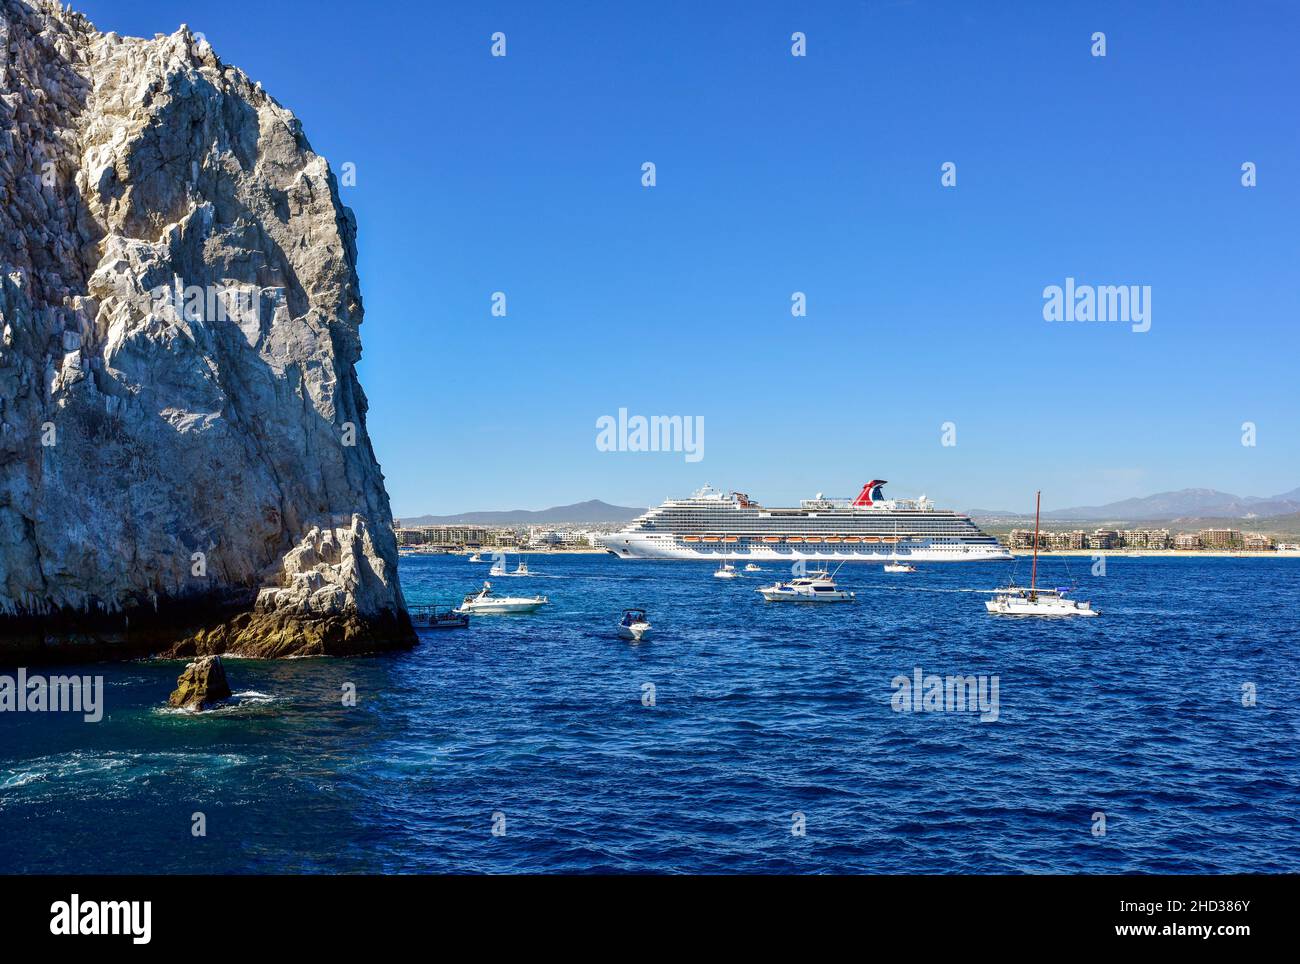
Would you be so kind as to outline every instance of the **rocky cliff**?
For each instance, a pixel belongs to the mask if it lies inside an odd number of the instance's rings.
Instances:
[[[414,642],[399,585],[389,503],[365,427],[366,400],[355,373],[362,308],[356,271],[355,224],[325,160],[313,153],[295,116],[185,28],[147,40],[100,33],[82,16],[43,0],[0,0],[0,604],[0,663],[142,655],[148,653],[277,655],[362,653]]]

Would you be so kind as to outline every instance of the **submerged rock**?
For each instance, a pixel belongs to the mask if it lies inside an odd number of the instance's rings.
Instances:
[[[370,652],[415,643],[397,577],[397,553],[388,500],[365,427],[366,400],[356,375],[362,306],[356,269],[355,223],[326,161],[313,153],[294,115],[185,28],[147,40],[100,33],[81,15],[48,0],[0,0],[0,499],[0,663],[216,652],[260,656]]]
[[[220,656],[205,656],[188,664],[178,679],[177,688],[170,696],[168,705],[179,708],[202,710],[232,695]]]

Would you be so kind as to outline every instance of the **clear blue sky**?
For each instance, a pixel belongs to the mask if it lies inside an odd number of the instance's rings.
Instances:
[[[775,504],[814,493],[853,494],[867,477],[889,478],[893,495],[927,494],[952,507],[1026,508],[1039,487],[1048,509],[1195,485],[1268,496],[1300,485],[1300,131],[1296,122],[1300,13],[1294,3],[948,3],[895,0],[853,3],[297,2],[76,0],[101,30],[149,36],[187,23],[300,117],[314,148],[335,167],[354,161],[359,183],[342,194],[358,218],[369,426],[397,514],[536,507],[591,498],[642,506],[709,481]],[[1042,320],[1042,289],[1072,276],[1086,283],[1152,285],[1152,330],[1138,335],[1122,324],[1053,324]],[[705,460],[689,465],[680,454],[598,453],[595,420],[618,410],[705,417]],[[808,319],[790,317],[790,294],[807,292]],[[490,294],[507,292],[508,317],[490,316]],[[490,34],[506,32],[508,57],[490,57]],[[789,55],[794,30],[808,34],[807,58]],[[957,188],[940,187],[942,162],[957,163]],[[1240,186],[1242,162],[1258,164],[1258,187]],[[1089,56],[1092,32],[1107,33],[1107,57]],[[1242,421],[1258,424],[1257,447],[1240,445]],[[642,162],[657,164],[658,187],[641,187]],[[957,423],[957,446],[940,446],[940,424]]]

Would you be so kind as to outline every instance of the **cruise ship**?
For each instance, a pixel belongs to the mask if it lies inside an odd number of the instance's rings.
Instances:
[[[966,514],[936,508],[925,496],[912,500],[884,498],[885,480],[871,480],[853,500],[818,497],[802,501],[798,508],[766,508],[740,492],[723,492],[706,485],[686,499],[670,499],[639,517],[625,530],[602,537],[602,545],[614,555],[624,558],[849,561],[884,562],[895,560],[930,562],[1005,560],[1013,557],[995,538],[982,532]]]

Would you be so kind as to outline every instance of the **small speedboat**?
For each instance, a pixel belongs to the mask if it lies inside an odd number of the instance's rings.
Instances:
[[[478,593],[466,595],[461,605],[455,612],[466,614],[530,613],[549,603],[548,597],[540,595],[529,597],[497,596],[492,593],[491,583],[485,581],[482,588]]]
[[[723,562],[713,574],[715,578],[726,579],[733,579],[738,578],[739,574],[733,564]]]
[[[482,561],[481,556],[479,552],[475,552],[470,555],[467,561],[473,563],[478,563]]]
[[[770,586],[760,587],[758,590],[768,602],[805,602],[816,603],[851,602],[856,598],[853,592],[838,589],[833,577],[825,571],[815,571],[786,582],[777,582]]]
[[[762,571],[761,567],[753,563],[748,563],[744,568],[744,572],[758,572]]]
[[[526,560],[521,559],[512,575],[517,576],[526,576],[530,574]]]
[[[889,573],[914,573],[918,571],[916,567],[909,564],[895,561],[887,563],[883,566],[883,571]]]
[[[468,614],[461,613],[451,606],[443,604],[434,604],[425,606],[410,606],[408,609],[413,626],[418,629],[439,629],[466,628],[469,624],[469,618]]]
[[[645,609],[626,609],[618,627],[619,636],[636,641],[640,641],[649,633],[651,626],[647,619]]]
[[[494,561],[489,571],[489,577],[500,577],[508,575],[504,556]]]

